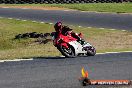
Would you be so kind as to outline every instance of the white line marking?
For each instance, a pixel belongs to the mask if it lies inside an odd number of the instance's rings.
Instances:
[[[71,11],[69,10],[63,10],[66,11]]]
[[[10,62],[23,61],[27,61],[34,60],[32,58],[30,59],[21,59],[9,60],[0,60],[0,62]]]
[[[104,28],[98,28],[101,29],[106,29]]]
[[[117,53],[123,53],[128,52],[129,53],[130,52],[131,54],[132,51],[122,51],[118,52],[108,52],[102,53],[98,53],[95,55],[106,54],[111,54],[114,53],[112,54]]]
[[[48,24],[52,24],[54,23],[50,23]]]
[[[24,21],[28,21],[26,20],[21,20]]]
[[[12,18],[7,18],[10,19],[14,19]]]
[[[2,17],[0,17],[0,18],[4,18]]]
[[[41,22],[39,23],[43,23],[45,22]]]
[[[121,31],[125,31],[127,30],[123,30]]]
[[[111,30],[117,30],[115,29],[108,29]]]
[[[124,52],[132,52],[132,51],[121,51]]]
[[[109,54],[114,53],[122,53],[120,52],[105,52]]]
[[[64,56],[59,56],[62,57],[66,57]]]
[[[36,21],[31,21],[34,22],[38,22]]]
[[[0,59],[0,63],[5,61],[1,60]]]
[[[15,20],[19,20],[21,19],[17,19]]]
[[[93,28],[91,27],[86,27],[89,28]]]
[[[96,55],[105,54],[107,53],[96,53]]]
[[[81,27],[83,26],[79,26],[77,27]]]
[[[8,7],[1,7],[4,8],[10,8]]]

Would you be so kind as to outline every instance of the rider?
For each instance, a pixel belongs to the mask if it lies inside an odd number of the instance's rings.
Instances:
[[[69,26],[64,26],[63,27],[62,22],[57,22],[56,24],[55,22],[54,28],[56,32],[51,33],[51,35],[55,35],[55,40],[57,38],[59,33],[63,33],[62,34],[67,36],[71,36],[77,39],[77,41],[81,41],[81,44],[84,44],[84,40],[81,38],[82,36],[81,32],[80,34],[78,34],[72,31],[73,30],[68,27]]]

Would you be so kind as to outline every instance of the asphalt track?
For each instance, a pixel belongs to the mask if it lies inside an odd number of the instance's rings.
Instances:
[[[109,54],[97,55],[93,57],[81,57],[75,58],[53,57],[34,57],[32,61],[9,62],[4,62],[0,63],[0,88],[80,88],[82,87],[79,82],[78,79],[81,75],[81,68],[84,67],[87,71],[88,69],[90,79],[125,79],[132,80],[132,53],[120,53],[116,54]],[[84,13],[76,11],[72,12],[71,11],[67,12],[63,11],[49,11],[33,10],[11,9],[6,9],[0,8],[0,16],[5,17],[9,17],[23,19],[28,19],[32,20],[50,22],[54,22],[57,20],[61,20],[65,22],[66,23],[85,26],[92,26],[101,27],[125,29],[131,31],[132,27],[131,22],[132,24],[132,15],[105,14],[95,13]],[[110,86],[106,85],[108,86],[88,86],[85,88],[132,88],[132,86]]]
[[[81,68],[84,67],[89,73],[89,78],[94,79],[126,79],[131,80],[132,78],[132,69],[131,71],[132,65],[132,53],[119,53],[117,54],[107,54],[99,55],[88,57],[71,58],[57,57],[35,57],[34,60],[30,61],[9,62],[6,62],[0,63],[0,87],[3,88],[80,88],[82,87],[78,80],[79,77],[81,77]],[[132,88],[132,86],[127,86],[129,85],[123,86],[110,86],[106,85],[108,86],[87,86],[86,88]]]
[[[37,10],[25,9],[21,9],[5,8],[0,8],[0,16],[5,17],[9,17],[22,19],[26,19],[39,21],[50,22],[54,23],[58,21],[61,21],[65,23],[65,24],[69,24],[81,26],[92,27],[106,28],[115,29],[127,30],[132,31],[132,24],[131,26],[132,20],[132,14],[118,14],[102,13],[88,12],[72,11],[67,11],[49,10],[51,11],[45,10]]]

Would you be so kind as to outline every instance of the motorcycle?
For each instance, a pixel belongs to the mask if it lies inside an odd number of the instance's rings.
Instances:
[[[62,53],[62,55],[69,58],[73,57],[82,56],[94,56],[96,53],[96,48],[95,50],[94,46],[92,46],[89,42],[83,41],[83,43],[82,45],[82,41],[79,41],[75,38],[71,36],[66,36],[61,33],[60,34],[59,32],[58,37],[57,39],[53,38],[56,36],[52,36],[52,38],[54,46],[56,46],[58,50]],[[77,35],[80,37],[82,36]]]

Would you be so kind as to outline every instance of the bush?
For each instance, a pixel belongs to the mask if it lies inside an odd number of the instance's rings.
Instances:
[[[35,4],[39,3],[43,4],[41,3],[50,4],[57,3],[55,4],[64,3],[68,4],[71,3],[101,3],[99,2],[104,3],[118,2],[116,3],[123,2],[132,2],[132,0],[0,0],[0,3],[11,4],[22,4],[29,3],[30,4],[35,3]]]

